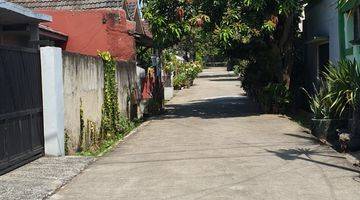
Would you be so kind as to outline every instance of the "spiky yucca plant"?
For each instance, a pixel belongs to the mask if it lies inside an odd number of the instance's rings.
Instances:
[[[352,5],[353,8],[358,2],[358,0],[338,0],[338,3],[340,8],[343,7],[348,4]]]
[[[326,97],[335,99],[332,106],[340,115],[348,108],[351,107],[355,110],[359,110],[360,96],[359,90],[360,86],[360,69],[356,62],[347,60],[343,60],[335,64],[330,64],[325,73],[324,72],[324,76],[329,86],[330,93]]]
[[[360,79],[360,69],[356,61],[342,60],[336,65],[332,64],[331,63],[327,70],[324,74],[326,80],[330,87],[330,92],[327,98],[335,99],[331,107],[335,109],[338,114],[342,115],[347,108],[352,108],[353,112],[353,121],[352,128],[353,134],[358,135],[360,134]]]
[[[303,89],[308,97],[309,99],[310,108],[314,115],[313,118],[316,119],[332,119],[339,118],[339,117],[332,107],[333,102],[334,100],[333,99],[328,97],[330,90],[329,84],[323,80],[320,80],[319,84],[319,88],[314,86],[314,94],[310,96],[310,93],[304,89]]]

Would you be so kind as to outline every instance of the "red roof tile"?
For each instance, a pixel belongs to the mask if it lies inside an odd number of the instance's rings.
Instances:
[[[25,7],[32,9],[56,9],[77,10],[100,9],[111,9],[122,8],[123,6],[123,0],[7,0],[7,1],[18,4]]]

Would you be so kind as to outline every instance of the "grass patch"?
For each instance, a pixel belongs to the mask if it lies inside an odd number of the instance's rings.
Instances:
[[[124,137],[126,136],[132,131],[143,123],[143,120],[134,120],[136,121],[128,122],[123,134],[116,134],[114,138],[109,139],[102,141],[101,145],[95,150],[88,150],[80,152],[79,152],[75,155],[82,156],[91,156],[96,157],[101,156],[112,150],[119,142],[123,141]]]

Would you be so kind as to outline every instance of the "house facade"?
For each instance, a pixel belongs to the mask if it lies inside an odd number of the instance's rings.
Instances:
[[[309,84],[315,83],[319,78],[325,69],[326,65],[330,62],[337,62],[341,57],[340,45],[339,36],[339,19],[338,8],[337,4],[338,0],[322,0],[318,1],[314,1],[308,4],[305,8],[304,34],[304,38],[306,47],[305,56],[305,61],[307,69],[307,77],[309,77]]]
[[[44,14],[33,12],[30,10],[15,4],[10,3],[3,0],[0,0],[0,45],[15,46],[35,48],[39,46],[40,35],[39,28],[39,23],[44,22],[49,22],[53,19],[49,16]]]
[[[45,23],[43,24],[55,30],[59,30],[68,36],[68,41],[59,46],[64,50],[70,52],[93,56],[97,56],[98,51],[110,51],[112,55],[121,60],[135,60],[136,52],[135,43],[135,39],[131,34],[135,27],[134,23],[126,20],[126,14],[124,10],[120,9],[120,10],[78,10],[75,11],[71,10],[39,10],[39,12],[53,16],[53,22],[49,23]]]
[[[360,61],[360,1],[349,1],[342,5],[338,5],[338,0],[323,0],[319,1],[310,2],[306,8],[305,35],[307,46],[307,52],[306,56],[307,66],[316,70],[317,69],[321,68],[322,60],[326,60],[328,53],[329,61],[332,62],[336,62],[341,59],[345,59]]]
[[[143,36],[142,25],[140,22],[138,10],[138,0],[80,0],[60,1],[38,0],[10,0],[11,2],[16,3],[41,13],[50,15],[54,18],[52,22],[42,24],[44,32],[49,31],[56,35],[56,37],[47,37],[44,41],[46,45],[46,40],[50,40],[54,46],[60,47],[64,50],[70,52],[93,56],[97,56],[98,51],[110,51],[117,59],[126,61],[131,60],[136,60],[136,32]]]
[[[341,56],[348,59],[353,60],[360,62],[360,6],[360,1],[350,1],[346,4],[342,5],[339,9],[339,24],[340,30],[339,29],[340,50]]]

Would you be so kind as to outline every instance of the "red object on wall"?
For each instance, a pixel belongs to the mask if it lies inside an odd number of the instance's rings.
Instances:
[[[148,69],[147,75],[146,76],[142,81],[142,99],[149,99],[153,98],[153,92],[155,84],[155,80],[156,80],[154,71],[152,69]]]
[[[64,33],[69,36],[67,43],[62,48],[67,51],[77,53],[93,56],[97,56],[98,51],[108,51],[119,60],[135,60],[136,52],[136,47],[135,38],[129,33],[134,31],[135,27],[135,23],[127,20],[125,11],[121,9],[116,10],[92,10],[80,11],[58,10],[37,10],[37,12],[52,15],[53,21],[49,23],[44,23],[46,26]]]

